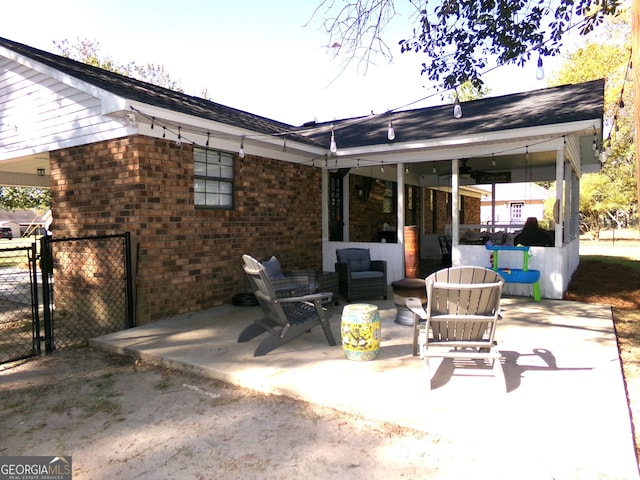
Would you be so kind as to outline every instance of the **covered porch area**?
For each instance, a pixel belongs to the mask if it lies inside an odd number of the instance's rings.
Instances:
[[[541,270],[540,287],[543,298],[561,299],[571,277],[579,262],[579,195],[581,174],[599,171],[602,123],[603,82],[595,82],[551,88],[522,94],[471,101],[463,104],[464,117],[454,119],[448,106],[389,113],[386,119],[381,116],[343,121],[321,126],[308,135],[317,141],[330,132],[337,148],[317,166],[323,168],[323,270],[334,270],[335,249],[353,247],[370,248],[372,259],[387,260],[389,283],[406,276],[405,252],[407,247],[405,227],[416,226],[422,259],[439,255],[437,237],[448,233],[451,243],[451,260],[453,265],[491,266],[490,253],[484,247],[484,242],[464,242],[464,235],[499,234],[520,230],[526,218],[514,218],[506,226],[494,216],[487,224],[479,224],[479,199],[476,218],[473,205],[476,185],[489,185],[495,195],[495,185],[501,183],[556,183],[553,213],[544,219],[552,239],[552,246],[531,248],[530,268]],[[369,201],[370,184],[380,185],[384,215],[376,215],[361,206]],[[507,294],[531,296],[531,285],[510,283],[504,287]],[[523,260],[508,252],[504,256],[505,262],[501,267],[520,268]],[[395,130],[393,140],[380,140],[384,123]],[[393,192],[393,199],[387,198],[387,191]],[[357,183],[349,179],[357,175]]]

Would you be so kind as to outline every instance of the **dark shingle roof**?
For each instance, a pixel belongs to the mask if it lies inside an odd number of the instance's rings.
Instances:
[[[292,126],[200,98],[164,88],[57,55],[2,38],[0,38],[0,45],[17,53],[119,96],[135,101],[183,113],[266,134],[275,134],[293,130]]]
[[[395,143],[433,139],[587,120],[602,119],[604,107],[604,79],[575,85],[569,85],[466,102],[462,104],[464,115],[459,120],[453,117],[450,105],[394,112],[390,115],[396,132]],[[387,144],[387,115],[383,115],[334,121],[309,127],[296,127],[196,97],[174,91],[98,68],[5,39],[0,38],[0,45],[27,57],[124,98],[249,130],[258,133],[272,135],[297,132],[291,138],[328,149],[329,138],[327,132],[333,124],[340,148]]]
[[[332,122],[318,125],[317,130],[308,132],[308,137],[328,146],[327,128],[333,124],[336,134],[336,139],[340,148],[346,148],[391,143],[387,139],[388,119],[392,120],[396,136],[394,143],[487,133],[514,129],[602,119],[604,107],[604,80],[596,80],[576,85],[568,85],[509,95],[488,98],[462,103],[463,117],[458,119],[453,117],[451,105],[438,106],[420,109],[392,112],[390,116],[384,115]]]

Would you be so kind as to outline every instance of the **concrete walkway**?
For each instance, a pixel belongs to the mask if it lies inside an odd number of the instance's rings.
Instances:
[[[551,300],[536,303],[527,298],[504,298],[502,304],[503,319],[496,332],[507,381],[507,392],[501,391],[489,365],[446,361],[431,364],[435,373],[431,392],[420,359],[411,355],[411,328],[393,323],[396,311],[392,301],[367,301],[378,305],[382,319],[381,351],[377,360],[364,362],[346,360],[341,347],[329,347],[319,327],[263,357],[252,356],[259,339],[238,345],[236,339],[239,332],[261,314],[257,307],[235,307],[230,305],[175,317],[93,339],[92,345],[268,393],[279,394],[382,421],[425,431],[460,451],[469,451],[469,468],[495,468],[495,479],[640,479],[633,443],[632,430],[610,307]],[[342,305],[330,308],[333,332],[338,340]]]

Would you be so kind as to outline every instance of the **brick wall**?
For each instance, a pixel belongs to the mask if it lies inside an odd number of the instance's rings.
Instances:
[[[425,219],[428,225],[427,229],[428,233],[445,234],[446,225],[452,224],[451,211],[451,193],[435,190],[433,192],[433,206],[435,209],[435,226],[431,220],[433,217],[433,212],[426,207],[426,215]],[[481,199],[469,196],[464,196],[462,201],[463,215],[463,219],[460,223],[471,224],[480,224],[480,207]]]
[[[230,302],[233,295],[249,289],[241,269],[241,255],[247,253],[259,258],[276,254],[285,269],[321,269],[321,170],[267,159],[248,156],[243,160],[235,159],[235,208],[228,211],[195,208],[193,202],[193,158],[191,145],[175,146],[174,142],[140,136],[130,137],[51,152],[52,211],[54,215],[53,232],[56,237],[114,234],[129,231],[132,235],[133,250],[140,254],[134,260],[137,320],[139,324],[176,314],[204,309]]]
[[[371,188],[368,200],[364,201],[359,195],[358,190],[365,184],[364,177],[352,174],[349,177],[349,194],[350,198],[349,203],[350,207],[349,218],[349,240],[353,242],[373,242],[377,241],[377,233],[385,223],[389,224],[390,228],[395,231],[397,222],[397,213],[385,214],[383,211],[383,200],[385,188],[385,182],[380,180],[375,180]]]

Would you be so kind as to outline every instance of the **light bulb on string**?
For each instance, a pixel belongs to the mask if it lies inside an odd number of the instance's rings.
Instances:
[[[539,54],[539,57],[537,62],[536,77],[537,80],[543,80],[545,75],[541,54]]]
[[[175,142],[176,147],[181,147],[182,143],[181,136],[181,127],[178,127],[178,134],[177,138]]]
[[[245,136],[243,135],[241,139],[241,141],[239,153],[239,158],[245,158],[244,145],[244,140]]]
[[[462,107],[461,106],[458,95],[456,90],[455,95],[453,111],[453,116],[457,119],[461,118],[463,115]]]
[[[388,140],[391,141],[395,140],[395,136],[396,138],[394,127],[393,127],[390,114],[389,115],[388,125],[387,134]]]
[[[335,136],[333,128],[332,127],[331,133],[330,148],[330,152],[332,153],[336,153],[337,151],[337,145],[335,140]]]
[[[607,159],[606,154],[604,150],[601,150],[598,157],[601,163],[605,163]]]
[[[620,116],[624,116],[626,112],[625,108],[625,104],[622,98],[621,98],[619,102],[619,109],[618,113]]]

